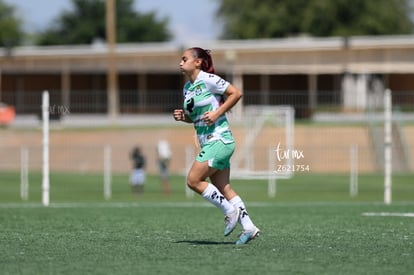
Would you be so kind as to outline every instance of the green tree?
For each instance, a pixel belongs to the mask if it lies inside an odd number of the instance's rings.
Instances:
[[[64,12],[55,19],[51,27],[39,34],[37,45],[43,45],[83,44],[89,44],[96,39],[106,39],[106,9],[105,0],[72,0],[72,10]],[[171,35],[167,28],[168,19],[164,19],[159,21],[156,20],[156,14],[153,12],[145,14],[138,13],[133,10],[133,0],[116,0],[116,17],[117,43],[132,42],[166,41],[170,39]]]
[[[20,44],[24,37],[24,33],[22,29],[22,21],[17,18],[15,14],[15,7],[8,5],[1,0],[0,1],[0,47],[12,47]]]
[[[243,1],[233,0],[221,0],[221,4],[216,14],[224,23],[222,38],[239,39],[262,38],[272,38],[294,36],[304,34],[321,37],[332,36],[374,35],[409,34],[414,32],[414,24],[411,18],[412,7],[410,5],[410,0],[259,0],[247,0]]]

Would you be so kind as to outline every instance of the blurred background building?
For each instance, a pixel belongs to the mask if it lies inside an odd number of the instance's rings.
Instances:
[[[217,1],[214,5],[209,0],[183,1],[178,13],[186,28],[172,20],[173,27],[168,26],[168,18],[160,18],[155,11],[144,13],[136,10],[137,1],[121,0],[93,0],[77,1],[63,0],[70,8],[65,10],[41,31],[24,35],[18,30],[24,15],[13,13],[13,2],[0,0],[0,9],[7,11],[16,27],[0,25],[0,102],[13,112],[13,120],[1,134],[0,154],[8,157],[1,160],[0,169],[18,169],[20,147],[32,147],[33,168],[40,166],[39,132],[42,91],[50,92],[50,115],[53,129],[88,128],[91,132],[52,132],[52,169],[89,172],[102,169],[102,148],[109,144],[113,149],[113,170],[123,172],[128,170],[123,158],[138,139],[149,159],[149,171],[156,171],[155,156],[156,140],[161,138],[169,141],[177,161],[172,161],[171,172],[182,172],[186,167],[186,146],[193,143],[191,129],[176,128],[171,119],[171,111],[182,106],[182,88],[185,80],[178,69],[182,51],[189,47],[198,46],[212,50],[216,72],[243,90],[244,96],[241,103],[229,115],[236,125],[243,125],[242,118],[246,118],[246,109],[264,106],[293,106],[295,113],[295,148],[305,151],[306,161],[314,172],[347,172],[350,165],[350,148],[358,144],[359,167],[362,172],[380,172],[383,168],[383,123],[384,90],[391,89],[394,115],[393,134],[393,170],[413,172],[414,144],[414,22],[412,14],[412,1],[383,0],[325,1],[280,1],[263,1],[260,5],[230,0]],[[267,158],[262,158],[269,146],[264,140],[285,141],[273,127],[268,134],[264,128],[255,138],[257,142],[249,150],[257,165],[264,167],[268,164]],[[204,10],[208,23],[219,18],[221,34],[212,37],[216,30],[193,14],[195,3]],[[242,148],[251,125],[244,125],[245,129],[233,129]],[[21,127],[36,130],[23,134],[12,130]],[[93,132],[94,127],[109,127],[108,131]],[[110,128],[114,127],[131,126],[131,131]],[[143,128],[155,124],[159,129]],[[188,137],[179,135],[186,132]]]
[[[394,107],[404,111],[413,111],[414,97],[414,48],[414,36],[374,36],[376,37],[322,38],[297,38],[233,41],[229,40],[204,42],[202,46],[211,49],[218,74],[231,81],[244,91],[243,105],[294,105],[298,118],[310,118],[319,111],[367,111],[382,108],[384,88],[392,89]],[[1,51],[1,72],[0,100],[15,107],[17,115],[30,114],[38,114],[42,91],[47,90],[51,93],[51,104],[58,106],[70,106],[70,114],[105,114],[109,113],[108,100],[108,69],[110,61],[106,45],[94,44],[87,46],[64,46],[16,47],[11,52]],[[115,49],[116,68],[118,76],[117,99],[120,103],[116,114],[169,113],[175,108],[181,106],[180,96],[184,80],[178,69],[178,65],[183,49],[191,46],[161,42],[157,43],[117,45]]]

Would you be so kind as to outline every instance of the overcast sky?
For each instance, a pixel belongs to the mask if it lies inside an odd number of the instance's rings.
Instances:
[[[215,23],[215,14],[218,7],[218,1],[212,0],[134,0],[134,10],[145,13],[154,10],[159,18],[169,17],[169,26],[174,36],[174,40],[182,42],[194,40],[214,40],[219,36],[220,30],[219,24]],[[29,32],[43,30],[64,10],[69,10],[71,7],[71,0],[3,0],[7,3],[16,7],[18,13],[24,21],[25,30]]]

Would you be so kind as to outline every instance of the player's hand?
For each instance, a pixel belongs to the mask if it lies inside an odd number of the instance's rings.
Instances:
[[[173,116],[176,121],[185,121],[184,109],[183,111],[183,109],[175,109],[173,113]]]
[[[207,126],[210,126],[214,124],[217,119],[218,119],[217,114],[215,111],[208,111],[203,114],[203,118],[202,118],[204,122],[205,122]]]

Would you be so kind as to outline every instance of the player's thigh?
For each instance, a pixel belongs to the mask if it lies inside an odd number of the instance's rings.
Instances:
[[[189,184],[193,184],[197,182],[204,181],[213,174],[216,170],[216,169],[209,167],[207,161],[201,162],[200,162],[196,160],[193,164],[189,171],[187,178],[187,181]]]

